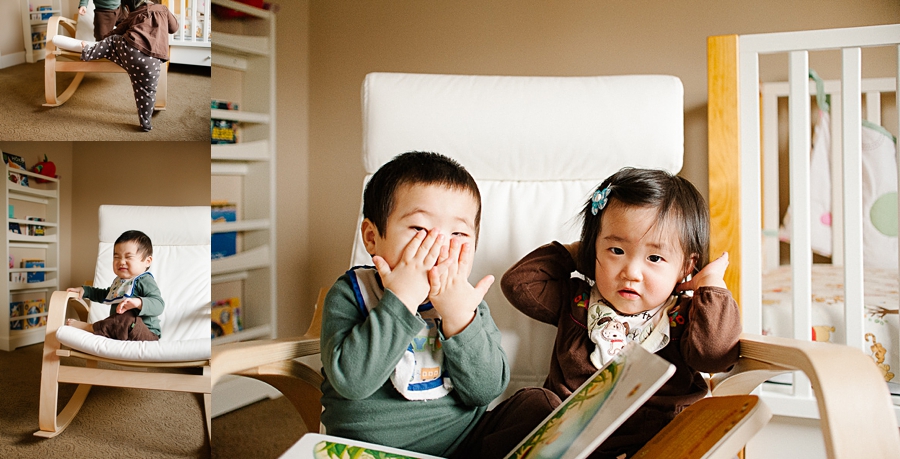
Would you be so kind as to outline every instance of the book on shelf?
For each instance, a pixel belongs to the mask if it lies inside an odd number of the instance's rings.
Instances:
[[[41,225],[35,225],[30,224],[26,225],[27,235],[36,236],[45,236],[45,227]],[[46,220],[41,217],[26,216],[26,220],[31,221],[35,221],[42,222]]]
[[[237,121],[210,118],[211,144],[232,144],[238,142],[239,124]],[[211,109],[226,110],[238,110],[238,104],[234,102],[212,99],[210,104]]]
[[[234,255],[237,253],[237,232],[212,233],[211,244],[212,259],[216,259]],[[211,206],[211,212],[212,224],[228,222],[233,222],[237,220],[236,204],[231,202],[223,201],[212,201]]]
[[[532,458],[578,459],[587,457],[654,393],[671,377],[675,370],[674,365],[631,342],[609,362],[576,390],[506,456],[507,459]],[[329,435],[307,433],[284,454],[282,458],[308,457],[323,458],[366,457],[385,457],[411,459],[434,458],[427,455]]]
[[[18,234],[22,234],[21,228],[19,224],[15,222],[9,222],[8,224],[9,232],[12,233]]]
[[[8,172],[8,179],[12,182],[24,186],[29,186],[28,176],[12,171],[15,169],[27,170],[26,163],[22,157],[9,153],[3,152],[3,160],[10,170]]]
[[[20,268],[44,268],[45,264],[44,260],[40,259],[24,259],[20,261]],[[41,271],[35,272],[27,272],[27,283],[31,283],[42,282],[45,280],[45,273]]]
[[[211,315],[212,319],[211,330],[211,337],[214,338],[232,334],[243,330],[243,324],[239,298],[235,297],[216,301],[212,305],[212,310]]]

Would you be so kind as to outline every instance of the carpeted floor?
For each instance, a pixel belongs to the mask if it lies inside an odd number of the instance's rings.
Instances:
[[[229,413],[213,418],[212,453],[212,459],[242,459],[246,458],[263,459],[275,459],[279,457],[305,433],[306,429],[299,414],[290,402],[284,396],[274,399],[267,399]]]
[[[209,139],[210,68],[173,64],[169,65],[167,108],[154,114],[152,120],[153,130],[148,132],[141,131],[129,78],[126,73],[86,73],[79,88],[66,103],[58,107],[44,107],[44,60],[33,64],[25,63],[0,70],[0,140],[21,141],[140,140],[196,141]],[[57,94],[61,93],[75,76],[71,72],[57,75]]]
[[[39,395],[42,343],[8,352],[0,351],[0,437],[0,458],[45,459],[62,457],[83,458],[208,458],[210,451],[206,436],[200,398],[192,394],[94,386],[81,410],[66,430],[55,438],[43,439],[32,435],[38,428]],[[75,385],[62,383],[59,400],[60,409],[73,393]]]

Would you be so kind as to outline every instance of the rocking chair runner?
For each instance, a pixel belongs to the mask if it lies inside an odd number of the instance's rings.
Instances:
[[[62,105],[75,93],[82,81],[85,73],[126,73],[124,69],[112,62],[104,59],[99,61],[85,62],[81,61],[80,54],[58,48],[53,42],[53,37],[60,33],[61,29],[67,31],[69,36],[76,36],[76,21],[60,16],[54,16],[49,19],[47,27],[45,66],[45,95],[46,103],[42,106],[55,107]],[[154,110],[165,110],[167,95],[167,74],[168,62],[162,66],[157,87],[157,96]],[[61,94],[57,91],[57,73],[76,73],[75,77]]]

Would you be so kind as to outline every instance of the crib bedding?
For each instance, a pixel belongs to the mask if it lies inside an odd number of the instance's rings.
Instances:
[[[897,269],[866,268],[864,272],[865,332],[866,346],[864,350],[874,361],[888,383],[893,394],[900,394],[900,357],[897,352],[898,332],[900,328],[898,310],[900,303],[900,286]],[[843,323],[844,294],[843,267],[826,264],[814,264],[812,268],[812,340],[842,344],[846,341]],[[763,275],[762,314],[763,334],[791,338],[792,329],[791,266],[782,266]]]

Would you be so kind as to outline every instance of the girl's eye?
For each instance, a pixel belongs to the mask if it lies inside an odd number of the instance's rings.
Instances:
[[[664,260],[663,259],[661,256],[657,255],[650,255],[647,259],[653,263],[658,263]]]
[[[616,247],[613,247],[609,249],[612,253],[618,255],[622,255],[624,254],[624,250],[620,248]]]

